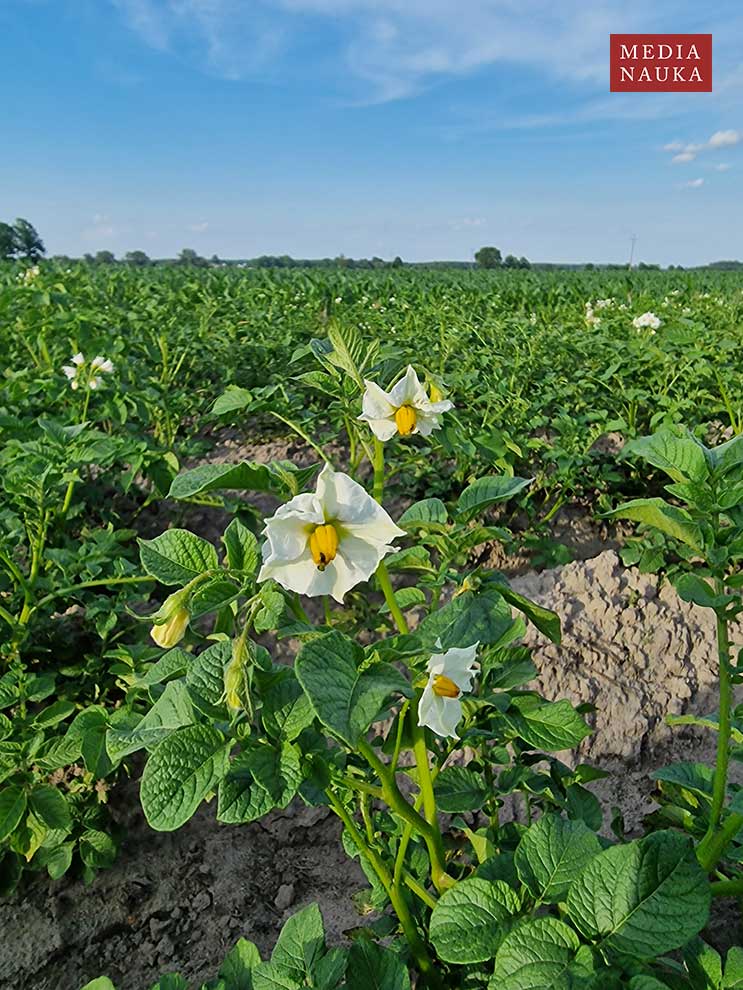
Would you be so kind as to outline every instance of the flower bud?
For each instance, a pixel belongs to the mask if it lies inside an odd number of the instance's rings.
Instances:
[[[151,630],[151,636],[157,645],[166,649],[174,647],[183,639],[190,620],[190,614],[186,605],[188,594],[181,590],[170,595],[153,618],[165,620],[154,624]]]

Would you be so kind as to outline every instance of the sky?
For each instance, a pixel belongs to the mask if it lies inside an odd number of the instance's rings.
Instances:
[[[185,247],[231,259],[268,254],[466,260],[484,243],[539,261],[627,261],[632,235],[637,236],[636,261],[689,265],[743,255],[743,6],[737,0],[372,0],[0,0],[0,220],[26,217],[36,225],[51,254],[143,249],[152,257],[171,257]],[[611,33],[712,32],[715,68],[713,93],[609,93],[609,37]]]

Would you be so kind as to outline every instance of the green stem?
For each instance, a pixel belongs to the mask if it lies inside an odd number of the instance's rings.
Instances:
[[[431,867],[431,877],[436,888],[441,892],[453,884],[452,879],[446,874],[443,849],[440,835],[436,829],[409,804],[400,791],[393,774],[364,739],[359,742],[359,749],[377,774],[382,784],[383,797],[392,810],[413,827],[423,838],[428,850]]]
[[[375,435],[373,443],[373,468],[374,472],[373,489],[373,498],[381,505],[383,496],[385,476],[384,471],[384,445]]]
[[[445,857],[443,841],[441,834],[425,737],[425,729],[418,724],[417,714],[420,698],[420,691],[410,712],[410,724],[417,770],[417,780],[422,798],[425,818],[432,830],[437,848],[436,860],[432,859],[432,879],[439,892],[451,885],[450,880],[444,869]]]
[[[731,880],[726,880],[713,883],[709,886],[713,897],[728,896],[739,896],[743,895],[743,878]]]
[[[697,850],[697,855],[702,866],[710,862],[713,866],[716,861],[711,859],[712,855],[718,855],[719,838],[716,834],[721,818],[726,798],[731,728],[731,715],[732,693],[730,663],[730,652],[727,617],[718,611],[716,615],[717,623],[717,637],[719,664],[719,717],[716,762],[709,827]],[[725,594],[724,581],[717,576],[714,580],[715,594],[719,596]]]
[[[156,581],[156,579],[148,575],[142,575],[138,576],[134,576],[93,580],[66,587],[49,594],[40,599],[30,611],[32,613],[44,605],[55,599],[76,591],[94,587],[122,585]]]
[[[430,894],[419,882],[408,873],[403,870],[402,880],[407,887],[424,903],[431,909],[435,908],[438,900]]]
[[[381,560],[377,568],[376,575],[377,581],[383,593],[391,614],[400,633],[406,633],[409,631],[407,623],[403,614],[395,598],[389,575],[383,560]]]
[[[708,833],[700,843],[697,849],[697,857],[700,863],[709,873],[711,872],[723,856],[728,845],[743,827],[743,814],[731,813],[717,833],[711,835]]]
[[[329,789],[326,794],[333,810],[343,823],[359,852],[367,861],[378,877],[389,897],[418,968],[425,981],[432,990],[441,990],[443,984],[421,938],[405,898],[392,884],[392,880],[385,864],[373,848],[368,845],[346,809],[336,796]]]

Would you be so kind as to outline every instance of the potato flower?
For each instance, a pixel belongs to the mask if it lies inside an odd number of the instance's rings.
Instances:
[[[365,390],[362,402],[363,411],[359,419],[368,422],[375,436],[381,441],[387,441],[398,432],[402,436],[419,433],[424,436],[429,436],[433,430],[440,427],[440,414],[453,408],[453,403],[449,400],[439,398],[441,392],[437,389],[430,397],[420,382],[414,369],[409,365],[403,378],[388,392],[370,380],[364,380]]]
[[[442,654],[431,655],[427,668],[429,679],[422,693],[418,708],[418,725],[428,727],[439,736],[457,738],[456,728],[462,716],[461,695],[472,691],[472,680],[479,668],[476,662],[476,655],[479,642],[467,648],[452,648]]]
[[[385,555],[395,550],[391,541],[405,534],[364,488],[348,476],[325,465],[318,478],[316,491],[295,496],[266,521],[263,561],[258,580],[274,579],[286,589],[311,597],[329,594],[340,603],[349,590],[372,575]]]
[[[633,319],[633,325],[638,331],[644,328],[650,328],[653,332],[661,326],[661,320],[653,312],[647,312]]]
[[[62,371],[69,381],[72,389],[76,390],[82,385],[92,390],[99,388],[103,381],[100,373],[112,373],[114,369],[113,361],[97,355],[87,367],[83,353],[77,352],[71,359],[71,365],[63,366]]]

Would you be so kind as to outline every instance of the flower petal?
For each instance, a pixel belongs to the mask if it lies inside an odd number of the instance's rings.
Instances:
[[[405,405],[416,405],[429,401],[424,388],[420,382],[413,367],[408,365],[405,375],[392,389],[389,394],[389,399],[396,408]]]
[[[461,702],[457,699],[441,698],[433,692],[433,675],[422,693],[418,708],[418,725],[428,727],[439,736],[457,738],[456,727],[461,719],[462,713]]]
[[[375,436],[382,442],[390,440],[398,431],[397,425],[393,417],[389,419],[368,419],[366,420]],[[358,419],[364,419],[363,415]]]
[[[378,385],[374,381],[364,380],[365,390],[362,400],[362,415],[358,418],[367,420],[384,419],[394,415],[395,408],[390,400],[390,396]]]

